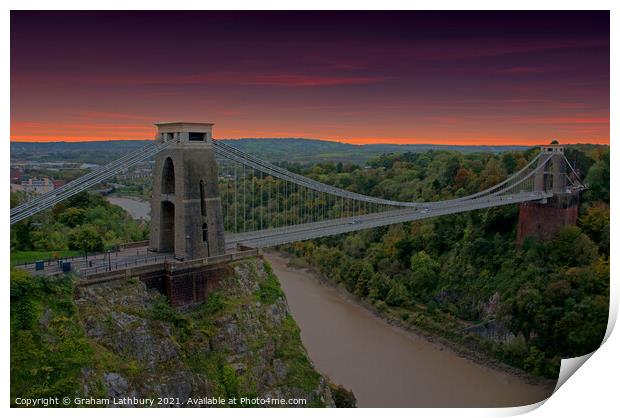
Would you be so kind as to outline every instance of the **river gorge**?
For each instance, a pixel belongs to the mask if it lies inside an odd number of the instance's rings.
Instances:
[[[553,388],[546,385],[532,384],[517,376],[473,362],[442,346],[410,332],[391,325],[343,294],[340,290],[323,283],[309,270],[290,267],[288,255],[269,249],[264,254],[280,281],[294,318],[301,330],[301,339],[317,369],[333,381],[353,391],[360,407],[496,407],[525,405],[541,401],[550,395]],[[122,207],[137,219],[148,219],[149,203],[138,199],[108,197],[109,202]]]

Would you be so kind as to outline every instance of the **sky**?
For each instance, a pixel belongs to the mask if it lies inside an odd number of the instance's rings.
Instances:
[[[268,12],[184,11],[128,12],[11,11],[11,141],[75,141],[154,138],[156,121],[214,122],[214,138],[268,137],[300,137],[355,143],[421,143],[470,145],[509,144],[536,145],[556,139],[563,143],[609,143],[610,58],[608,11],[496,12]]]

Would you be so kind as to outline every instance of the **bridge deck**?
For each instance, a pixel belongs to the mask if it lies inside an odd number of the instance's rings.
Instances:
[[[239,244],[253,248],[261,248],[328,236],[399,223],[486,208],[531,201],[537,201],[551,197],[553,193],[541,192],[528,192],[519,194],[478,199],[459,203],[452,206],[421,209],[405,209],[388,211],[359,216],[296,225],[251,232],[227,235],[226,240],[227,248],[233,248]]]
[[[424,209],[407,209],[393,210],[365,215],[296,225],[235,234],[226,234],[226,244],[227,254],[221,257],[228,257],[235,253],[237,248],[241,246],[257,249],[366,229],[462,212],[530,201],[537,201],[551,197],[553,193],[537,192],[528,192],[506,196],[497,196],[463,202],[447,207],[436,207]],[[127,248],[116,252],[95,254],[87,257],[75,257],[71,259],[71,270],[85,277],[107,272],[121,271],[139,267],[175,261],[174,254],[150,252],[146,246]],[[62,269],[58,263],[51,261],[45,263],[43,270],[35,270],[35,263],[18,267],[35,274],[55,275],[62,273]]]

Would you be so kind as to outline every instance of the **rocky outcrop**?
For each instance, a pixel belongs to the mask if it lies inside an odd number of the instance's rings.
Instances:
[[[328,382],[315,370],[299,338],[299,330],[292,317],[276,277],[262,260],[252,259],[234,263],[230,274],[221,280],[216,290],[211,293],[204,304],[178,310],[172,308],[161,294],[147,288],[138,280],[114,281],[77,288],[75,300],[87,336],[97,348],[100,364],[83,372],[83,392],[89,396],[156,398],[178,398],[180,403],[167,406],[203,406],[205,398],[237,399],[237,406],[242,399],[253,401],[254,405],[279,406],[264,403],[266,399],[302,399],[302,406],[335,406]]]

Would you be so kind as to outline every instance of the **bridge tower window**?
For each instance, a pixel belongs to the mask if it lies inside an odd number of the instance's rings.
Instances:
[[[193,132],[189,132],[189,141],[204,141],[205,139],[205,133]]]
[[[201,214],[202,216],[206,216],[206,210],[205,193],[204,184],[203,180],[200,180],[199,186],[200,190],[200,200]]]
[[[203,223],[202,228],[202,239],[206,247],[207,251],[207,256],[210,256],[210,254],[208,242],[208,228],[207,223]]]

